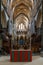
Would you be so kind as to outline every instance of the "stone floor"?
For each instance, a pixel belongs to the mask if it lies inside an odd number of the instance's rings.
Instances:
[[[43,65],[43,57],[37,56],[33,56],[32,59],[33,59],[32,62],[10,62],[9,58],[10,60],[10,56],[0,56],[0,65]]]

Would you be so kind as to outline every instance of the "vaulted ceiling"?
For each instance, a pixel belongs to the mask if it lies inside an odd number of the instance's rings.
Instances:
[[[15,8],[14,11],[14,18],[20,15],[20,14],[24,14],[25,16],[29,18],[30,16],[31,18],[31,10],[33,6],[33,2],[32,1],[34,0],[11,0],[9,3],[8,11],[10,8],[10,10],[14,8]],[[2,0],[4,5],[7,6],[7,3],[6,5],[7,1],[6,0]],[[8,12],[9,14],[9,11]]]
[[[13,17],[14,19],[17,17],[21,14],[25,15],[28,19],[31,19],[32,18],[32,15],[35,15],[37,10],[37,6],[39,6],[41,0],[2,0],[3,3],[6,7],[8,10],[9,17],[11,13],[10,12],[14,8],[14,14],[13,14]],[[38,3],[38,1],[40,2]],[[32,14],[33,12],[34,14]],[[36,11],[33,10],[36,10]],[[38,4],[38,5],[37,5]]]
[[[21,21],[23,24],[24,21],[28,23],[29,22],[30,24],[30,22],[35,14],[36,14],[38,6],[40,5],[40,1],[42,0],[2,0],[2,1],[4,5],[7,9],[7,10],[9,17],[11,13],[13,13],[13,18],[14,22],[19,22],[20,23]],[[14,12],[11,12],[13,10],[14,8]],[[18,23],[17,23],[17,24],[18,24]]]
[[[23,23],[26,26],[27,29],[27,26],[28,26],[28,22],[30,22],[31,19],[32,18],[33,0],[11,0],[11,1],[10,0],[7,1],[7,0],[2,0],[3,1],[3,3],[7,9],[7,11],[9,15],[9,17],[11,13],[13,13],[13,20],[14,20],[14,22],[18,22],[16,24],[18,24],[19,25],[20,23]],[[14,7],[14,13],[10,11],[13,10]],[[10,12],[11,12],[11,13]],[[25,24],[24,23],[25,23]],[[18,26],[17,27],[18,27]]]

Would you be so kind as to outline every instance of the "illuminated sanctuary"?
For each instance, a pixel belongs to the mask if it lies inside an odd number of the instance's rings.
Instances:
[[[2,0],[1,5],[1,30],[0,30],[2,37],[2,44],[1,44],[4,49],[8,51],[8,50],[12,49],[16,50],[15,49],[17,50],[18,49],[30,49],[31,51],[31,48],[33,52],[38,52],[41,47],[41,37],[40,30],[42,22],[42,9],[41,0]]]

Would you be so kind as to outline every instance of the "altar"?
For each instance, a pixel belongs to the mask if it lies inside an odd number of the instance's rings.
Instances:
[[[10,61],[13,62],[32,62],[32,51],[30,50],[25,50],[21,49],[19,50],[11,50],[10,53]]]

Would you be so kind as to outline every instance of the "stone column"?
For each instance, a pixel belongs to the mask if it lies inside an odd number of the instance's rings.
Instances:
[[[42,23],[40,31],[41,35],[41,56],[43,56],[43,10],[42,13]],[[43,0],[42,1],[42,9],[43,7]]]
[[[42,21],[41,29],[40,33],[41,31],[41,56],[43,56],[43,23]]]

